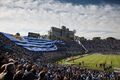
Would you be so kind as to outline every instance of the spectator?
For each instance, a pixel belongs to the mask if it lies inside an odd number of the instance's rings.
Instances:
[[[8,63],[5,68],[5,69],[0,75],[0,77],[1,75],[0,80],[13,80],[13,78],[15,71],[15,67],[13,63]]]
[[[5,64],[3,65],[2,65],[0,69],[0,73],[1,73],[5,70],[6,64]]]
[[[38,69],[37,65],[33,65],[31,71],[30,71],[27,73],[23,75],[23,80],[31,80],[38,79],[37,73],[36,75]]]
[[[42,70],[40,71],[39,76],[39,80],[47,80],[47,78],[45,74],[46,74],[48,70],[47,71],[47,66],[44,66]]]
[[[29,63],[26,67],[25,73],[24,74],[28,73],[32,68],[32,65],[30,64]]]
[[[24,73],[24,69],[22,65],[18,65],[17,68],[15,76],[14,74],[14,79],[12,80],[22,80],[22,77]]]

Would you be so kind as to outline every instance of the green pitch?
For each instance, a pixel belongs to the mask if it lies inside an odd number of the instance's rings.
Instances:
[[[59,60],[59,64],[65,64],[63,65],[70,64],[80,64],[81,62],[81,67],[85,67],[95,69],[103,69],[99,67],[100,64],[105,63],[106,63],[106,66],[112,66],[112,68],[116,68],[114,67],[120,68],[120,55],[108,54],[102,55],[104,54],[89,54],[91,55],[87,54],[89,55],[79,56],[72,57],[65,59],[64,59],[60,61]],[[82,65],[82,62],[84,62],[84,65]]]

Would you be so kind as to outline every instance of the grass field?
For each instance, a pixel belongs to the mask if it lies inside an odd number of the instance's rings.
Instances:
[[[113,68],[118,67],[116,68],[120,68],[120,55],[106,54],[105,55],[101,54],[89,54],[91,55],[87,54],[89,55],[85,55],[81,57],[82,56],[69,57],[71,58],[64,59],[58,62],[61,64],[78,64],[82,62],[83,60],[84,62],[84,66],[82,67],[85,67],[95,69],[103,69],[95,65],[97,64],[98,65],[102,63],[106,63],[106,65],[110,66],[108,65],[112,65]]]

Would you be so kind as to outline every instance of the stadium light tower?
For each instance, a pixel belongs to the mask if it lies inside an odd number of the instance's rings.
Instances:
[[[82,46],[85,51],[86,54],[88,51],[86,47],[79,41],[81,40],[77,40],[78,44]]]
[[[59,11],[58,15],[59,15],[58,21],[59,25],[58,25],[60,29],[61,25],[61,15]]]

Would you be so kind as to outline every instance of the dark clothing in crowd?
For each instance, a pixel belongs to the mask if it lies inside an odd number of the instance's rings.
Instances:
[[[23,80],[31,80],[38,79],[38,78],[34,72],[31,71],[23,75]]]
[[[22,80],[23,73],[19,71],[15,74],[15,75],[13,80]]]
[[[6,73],[3,77],[3,80],[13,80],[13,77],[14,75],[10,73]]]
[[[39,76],[39,80],[47,80],[46,76],[44,75],[47,73],[43,72],[40,72]]]

